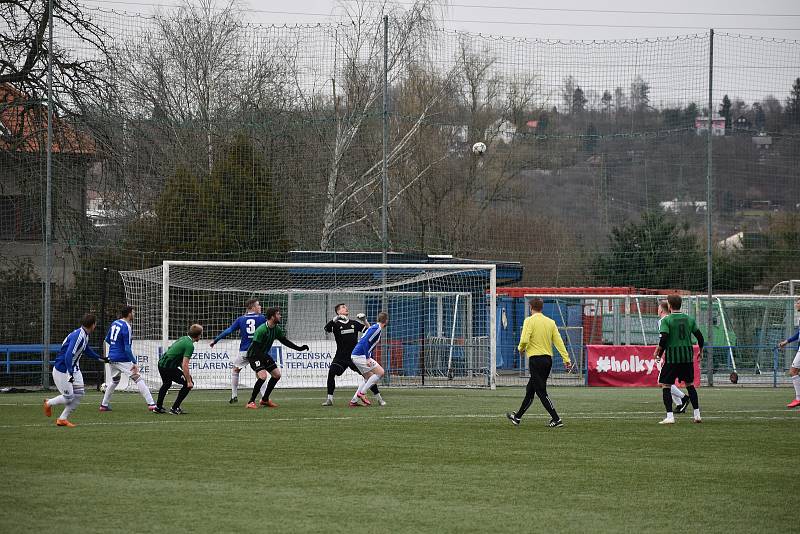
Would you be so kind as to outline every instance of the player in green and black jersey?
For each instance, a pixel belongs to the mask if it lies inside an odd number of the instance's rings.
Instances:
[[[693,422],[701,423],[698,395],[694,385],[694,352],[692,336],[696,337],[701,355],[704,344],[704,338],[693,318],[681,312],[682,299],[679,295],[675,294],[667,296],[670,313],[660,321],[660,340],[656,355],[658,359],[666,353],[664,363],[659,374],[658,382],[662,387],[662,397],[667,413],[666,418],[659,424],[674,424],[673,401],[670,388],[676,380],[685,382],[690,400],[694,410]]]
[[[194,384],[189,369],[189,363],[194,351],[194,343],[200,339],[204,328],[198,324],[193,324],[189,329],[187,335],[182,337],[169,347],[159,359],[158,368],[162,381],[162,385],[159,391],[156,406],[154,413],[166,413],[163,404],[164,399],[173,382],[183,385],[169,411],[173,415],[181,415],[185,413],[180,406],[182,402],[192,389]]]
[[[250,400],[246,407],[250,409],[258,409],[255,401],[262,386],[267,378],[267,374],[271,375],[261,401],[261,406],[278,407],[275,403],[269,400],[270,395],[281,376],[280,368],[269,354],[270,349],[275,341],[279,341],[285,346],[298,351],[309,351],[309,345],[297,346],[286,338],[286,333],[280,325],[281,319],[281,312],[279,308],[268,308],[265,314],[267,322],[258,327],[253,335],[251,344],[247,352],[247,358],[252,369],[256,372],[257,377]]]

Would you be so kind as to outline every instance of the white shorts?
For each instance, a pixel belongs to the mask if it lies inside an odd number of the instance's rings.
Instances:
[[[378,364],[374,359],[363,356],[357,355],[352,355],[351,358],[354,364],[359,370],[360,373],[365,374],[372,371]]]
[[[230,358],[230,363],[236,368],[242,369],[249,366],[249,363],[246,357],[247,351],[239,351],[238,353],[234,353]]]
[[[132,362],[111,362],[109,363],[111,370],[111,375],[115,377],[123,374],[128,377],[132,376],[132,368],[136,365]]]
[[[74,379],[72,383],[69,382],[69,374],[61,372],[54,368],[53,367],[52,375],[54,384],[60,393],[66,395],[74,395],[74,389],[84,389],[84,383],[81,371],[77,368],[73,374]]]
[[[800,350],[798,350],[792,362],[791,367],[798,369],[800,369]]]

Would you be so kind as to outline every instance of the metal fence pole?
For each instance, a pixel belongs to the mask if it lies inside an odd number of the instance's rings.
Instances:
[[[712,234],[712,165],[713,155],[712,150],[713,128],[713,71],[714,29],[709,29],[709,61],[708,106],[707,157],[706,196],[707,249],[706,253],[707,273],[707,333],[708,339],[707,343],[711,348],[711,354],[707,359],[708,374],[708,386],[713,386],[714,376],[713,347],[714,343],[713,334],[713,262],[712,253],[713,249]]]
[[[383,20],[383,91],[382,132],[382,215],[381,219],[382,237],[382,263],[387,264],[388,242],[388,139],[389,134],[388,113],[388,15],[384,15]],[[384,269],[383,276],[383,310],[387,312],[386,277],[386,272]]]
[[[43,340],[41,382],[43,388],[49,388],[49,368],[51,325],[51,304],[52,298],[51,291],[52,269],[52,158],[52,144],[53,130],[52,126],[53,114],[52,61],[53,39],[53,0],[48,0],[48,28],[47,79],[47,129],[46,152],[46,188],[44,252],[45,266],[43,306]]]

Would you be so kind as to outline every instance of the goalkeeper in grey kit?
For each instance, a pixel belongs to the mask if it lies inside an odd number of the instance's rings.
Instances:
[[[360,375],[361,373],[351,360],[352,352],[358,341],[360,333],[364,331],[369,326],[366,322],[365,315],[361,313],[357,314],[358,322],[349,318],[349,310],[346,304],[342,303],[335,305],[336,316],[324,326],[325,332],[333,334],[336,341],[337,348],[335,356],[329,367],[327,382],[327,398],[322,406],[332,406],[335,387],[335,379],[343,374],[345,370],[349,368]],[[373,385],[370,389],[381,407],[387,405],[381,395],[377,385]]]

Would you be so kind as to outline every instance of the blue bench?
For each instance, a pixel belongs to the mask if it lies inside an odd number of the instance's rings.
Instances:
[[[0,345],[0,354],[4,354],[4,358],[2,365],[6,374],[11,374],[13,366],[26,365],[42,365],[42,361],[41,356],[44,344],[29,344],[27,345]],[[61,344],[50,344],[50,354],[55,354],[59,351]],[[17,359],[16,357],[12,359],[12,355],[35,355],[37,359]],[[28,371],[23,373],[37,373],[41,371]],[[52,365],[55,361],[51,360],[48,364]]]

